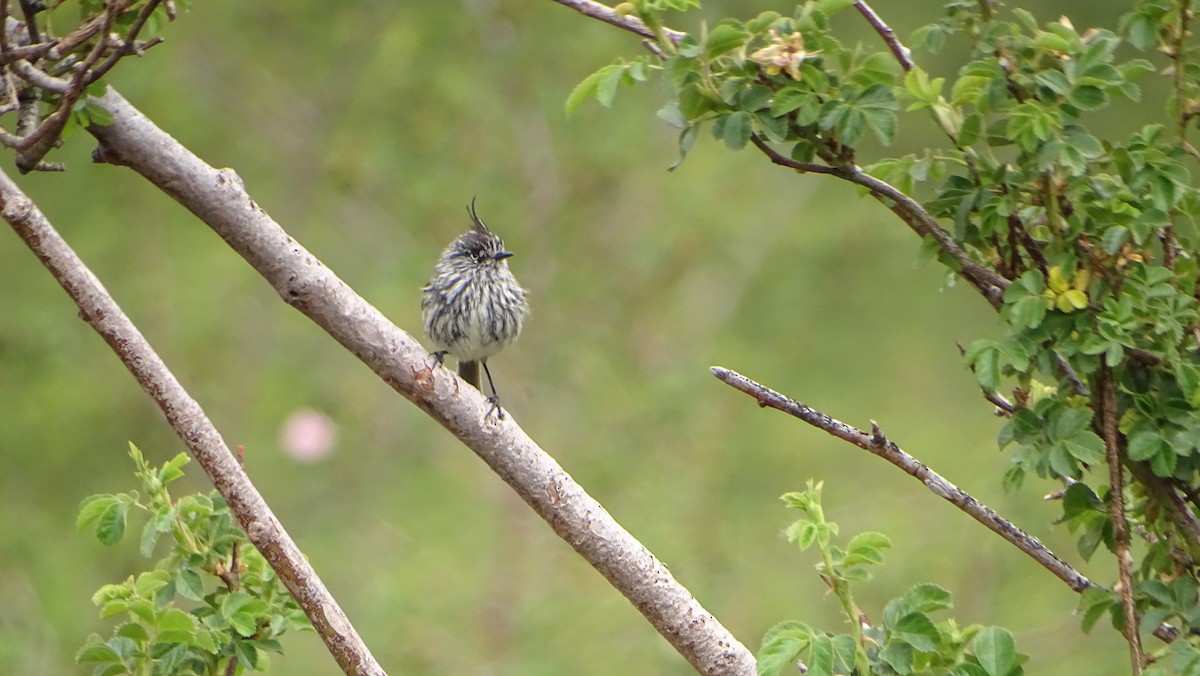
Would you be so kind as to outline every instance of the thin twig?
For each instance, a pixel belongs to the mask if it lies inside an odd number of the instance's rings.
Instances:
[[[77,304],[81,317],[101,335],[155,402],[229,505],[243,529],[298,602],[345,673],[384,674],[338,604],[248,478],[199,404],[191,397],[92,272],[85,265],[34,204],[19,189],[6,174],[0,171],[0,207],[4,218]]]
[[[94,16],[55,43],[51,53],[46,54],[52,58],[58,58],[71,52],[77,47],[98,33],[101,33],[101,40],[108,29],[104,27],[107,11]],[[131,6],[135,0],[109,0],[107,8],[115,15],[119,15]]]
[[[856,8],[885,42],[901,66],[906,72],[911,70],[915,65],[912,59],[911,51],[900,42],[895,33],[869,5],[863,0],[856,0],[854,4]]]
[[[634,33],[648,39],[655,40],[658,36],[638,18],[632,15],[621,15],[608,6],[592,0],[553,0],[556,2],[592,18],[594,18],[614,26]],[[662,31],[673,43],[677,44],[685,37],[686,33],[663,27]]]
[[[920,481],[933,493],[945,499],[1024,552],[1068,585],[1074,591],[1079,592],[1097,586],[1048,549],[1034,537],[1026,533],[948,481],[885,438],[877,428],[869,433],[842,423],[812,408],[791,399],[733,371],[720,367],[713,367],[709,370],[721,381],[756,398],[760,406],[773,408],[789,414],[832,435],[881,457]]]
[[[1002,300],[1002,291],[1011,283],[994,271],[985,267],[973,260],[933,218],[917,202],[889,184],[867,174],[855,165],[831,166],[800,162],[786,156],[771,147],[755,134],[751,134],[751,142],[775,164],[802,172],[832,175],[867,188],[873,196],[894,212],[919,235],[933,237],[947,254],[959,264],[959,272],[994,306],[998,307]]]
[[[1091,397],[1089,389],[1070,364],[1069,361],[1060,354],[1055,351],[1055,356],[1056,364],[1059,374],[1067,380],[1071,385],[1073,391],[1078,395],[1084,397]]]
[[[15,164],[23,174],[50,166],[41,161],[59,141],[63,130],[76,103],[85,91],[87,72],[96,65],[106,46],[102,35],[83,61],[76,66],[68,88],[60,96],[56,109],[42,121],[34,130],[23,136]],[[106,34],[115,21],[118,11],[115,3],[106,7],[101,26],[102,33]]]
[[[1101,355],[1099,382],[1101,392],[1100,425],[1106,449],[1106,460],[1109,468],[1110,488],[1110,510],[1113,522],[1114,551],[1117,559],[1119,578],[1119,592],[1124,612],[1124,634],[1129,645],[1132,673],[1136,676],[1141,674],[1144,661],[1139,631],[1139,619],[1134,596],[1135,590],[1131,571],[1130,538],[1124,500],[1124,469],[1119,445],[1118,422],[1112,373],[1105,356]]]
[[[710,367],[712,374],[726,384],[755,398],[760,407],[770,407],[789,414],[815,427],[884,459],[920,481],[933,493],[946,500],[1025,553],[1078,593],[1090,588],[1104,589],[1077,571],[1047,548],[1036,538],[1026,533],[889,441],[874,422],[871,432],[863,431],[836,420],[817,410],[789,398],[738,373],[722,367]],[[1154,635],[1167,642],[1174,640],[1180,632],[1174,627],[1164,624],[1155,629]]]
[[[157,8],[162,0],[149,0],[141,10],[131,26],[127,35],[119,46],[113,47],[107,59],[89,72],[85,80],[85,85],[89,85],[97,81],[113,68],[120,59],[133,53],[137,43],[136,38],[145,25],[150,16]]]

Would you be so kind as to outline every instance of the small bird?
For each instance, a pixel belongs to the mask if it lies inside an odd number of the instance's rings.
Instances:
[[[512,343],[519,335],[529,311],[526,291],[509,270],[507,259],[514,255],[505,249],[503,240],[491,231],[478,216],[473,198],[467,210],[472,222],[472,229],[456,238],[441,254],[431,278],[423,289],[422,312],[425,333],[436,348],[431,354],[441,363],[446,354],[458,359],[458,374],[465,380],[481,391],[480,365],[487,376],[490,390],[488,416],[494,410],[501,420],[504,415],[486,360]]]

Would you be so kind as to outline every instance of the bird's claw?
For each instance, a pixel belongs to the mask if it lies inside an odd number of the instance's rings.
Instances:
[[[501,408],[498,395],[486,398],[490,405],[484,416],[485,419],[489,417],[494,413],[498,421],[504,420],[505,416],[504,410]]]

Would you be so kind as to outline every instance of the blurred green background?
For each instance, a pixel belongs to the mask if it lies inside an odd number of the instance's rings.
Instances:
[[[464,204],[477,195],[479,211],[517,253],[511,267],[532,292],[534,314],[518,344],[491,362],[509,412],[753,651],[769,626],[790,617],[841,632],[835,605],[812,570],[816,559],[786,543],[780,533],[791,518],[777,498],[813,478],[825,480],[826,512],[847,534],[878,529],[894,539],[887,566],[858,595],[868,615],[917,582],[934,581],[953,591],[959,623],[998,624],[1012,629],[1033,673],[1124,673],[1128,664],[1120,637],[1106,625],[1081,635],[1072,591],[1023,555],[888,464],[754,402],[710,377],[709,365],[730,367],[857,426],[876,419],[892,439],[1106,585],[1115,577],[1107,559],[1084,565],[1037,481],[1010,495],[998,486],[1008,460],[993,441],[1000,425],[962,365],[955,343],[996,334],[994,314],[970,290],[949,286],[936,265],[917,266],[917,239],[884,208],[834,180],[785,172],[751,151],[733,153],[704,137],[682,168],[671,174],[676,133],[653,116],[665,99],[655,84],[620,92],[614,112],[589,103],[568,119],[562,105],[574,84],[598,67],[641,48],[634,37],[549,2],[260,2],[202,2],[166,30],[167,43],[117,68],[111,80],[139,109],[212,164],[236,168],[260,206],[400,326],[419,335],[419,290],[443,246],[466,227]],[[20,183],[75,246],[233,444],[245,445],[249,472],[384,665],[391,673],[538,674],[687,674],[691,669],[641,617],[469,452],[293,310],[204,225],[127,169],[90,165],[91,139],[80,133],[59,154],[69,172],[21,177]],[[131,541],[112,549],[74,531],[75,508],[86,495],[133,488],[127,440],[160,463],[183,449],[152,404],[16,236],[0,233],[0,444],[6,457],[0,476],[0,673],[79,673],[72,656],[88,632],[111,632],[88,599],[96,588],[147,566]],[[282,452],[279,432],[286,417],[306,408],[324,412],[339,426],[336,450],[319,462],[301,462]],[[315,634],[291,635],[276,674],[338,674]],[[903,36],[940,14],[938,2],[879,1],[875,7]],[[786,3],[710,1],[676,26],[693,30],[700,18],[790,8]],[[930,120],[917,113],[903,119],[901,154],[942,142]],[[1106,134],[1136,128],[1160,110],[1115,109],[1096,124]],[[1093,1],[1075,25],[1112,25],[1125,3]],[[964,52],[955,46],[924,63],[936,74],[952,74]],[[847,41],[875,42],[848,12],[837,19]],[[1030,6],[1043,21],[1073,12],[1077,2]],[[194,463],[186,487],[209,490]]]

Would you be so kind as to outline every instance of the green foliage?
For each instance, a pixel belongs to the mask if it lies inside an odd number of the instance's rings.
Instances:
[[[919,584],[884,606],[881,622],[872,625],[853,600],[851,584],[870,580],[870,566],[883,565],[883,551],[891,546],[888,538],[878,533],[864,533],[854,536],[844,548],[833,544],[838,532],[837,524],[826,520],[820,502],[822,484],[809,482],[805,491],[785,494],[782,499],[788,506],[804,515],[786,529],[787,537],[804,551],[816,545],[822,559],[816,570],[832,590],[853,633],[835,635],[792,619],[775,625],[765,635],[757,657],[759,675],[790,673],[800,661],[810,674],[821,676],[840,674],[904,674],[933,673],[969,676],[1013,676],[1023,673],[1024,656],[1017,654],[1012,634],[1003,628],[974,625],[961,630],[951,618],[936,623],[932,615],[952,608],[951,594],[935,584]]]
[[[704,124],[732,150],[753,143],[832,175],[851,178],[870,139],[887,146],[898,136],[900,108],[926,116],[946,138],[944,147],[899,157],[874,157],[863,169],[922,203],[923,215],[892,209],[923,235],[935,220],[956,246],[951,252],[926,237],[926,246],[954,273],[961,273],[988,297],[1004,325],[1003,336],[976,340],[964,349],[966,362],[986,394],[1007,399],[998,445],[1012,450],[1013,465],[1002,481],[1014,489],[1029,475],[1069,483],[1062,521],[1077,535],[1080,555],[1090,558],[1101,545],[1115,552],[1109,462],[1127,477],[1121,520],[1147,541],[1135,564],[1137,605],[1147,632],[1169,617],[1186,633],[1195,627],[1193,615],[1161,590],[1185,579],[1194,587],[1200,540],[1195,514],[1200,505],[1200,267],[1196,260],[1200,195],[1191,176],[1199,154],[1187,137],[1200,112],[1200,57],[1192,40],[1192,4],[1183,0],[1142,0],[1112,28],[1077,29],[1066,16],[1044,24],[1024,8],[1002,12],[994,3],[952,0],[939,20],[917,29],[909,41],[918,57],[954,42],[968,54],[953,76],[932,77],[881,29],[875,47],[847,46],[835,37],[829,18],[853,4],[831,0],[807,0],[788,15],[771,10],[748,20],[728,18],[690,32],[677,42],[660,39],[661,73],[671,99],[661,116],[681,128],[681,161]],[[1118,101],[1142,101],[1138,79],[1156,71],[1170,78],[1164,123],[1148,120],[1108,137],[1095,130],[1096,114]],[[790,627],[788,636],[833,661],[839,652],[803,627]],[[831,534],[813,522],[796,525],[792,536],[803,545],[826,545]],[[1118,628],[1124,622],[1119,604],[1087,601],[1085,628],[1106,611]],[[650,25],[662,21],[655,6],[634,3],[636,14]],[[973,278],[968,264],[1003,282],[994,288]],[[1111,383],[1116,411],[1105,410],[1099,394]],[[1191,652],[1172,646],[1176,659],[1191,665]]]
[[[246,670],[265,671],[270,663],[268,652],[282,652],[278,639],[287,629],[310,628],[307,618],[261,556],[236,525],[224,500],[215,492],[172,499],[166,486],[183,476],[182,468],[190,459],[182,453],[158,468],[149,465],[138,448],[129,444],[142,492],[94,495],[82,501],[77,520],[78,531],[92,530],[104,545],[114,545],[123,540],[130,508],[147,515],[138,541],[142,556],[151,558],[161,538],[169,536],[169,547],[152,569],[129,577],[121,583],[104,585],[91,597],[102,618],[118,616],[122,619],[108,639],[92,633],[76,655],[77,663],[94,665],[95,675],[142,674],[224,674],[233,659],[239,674]]]

